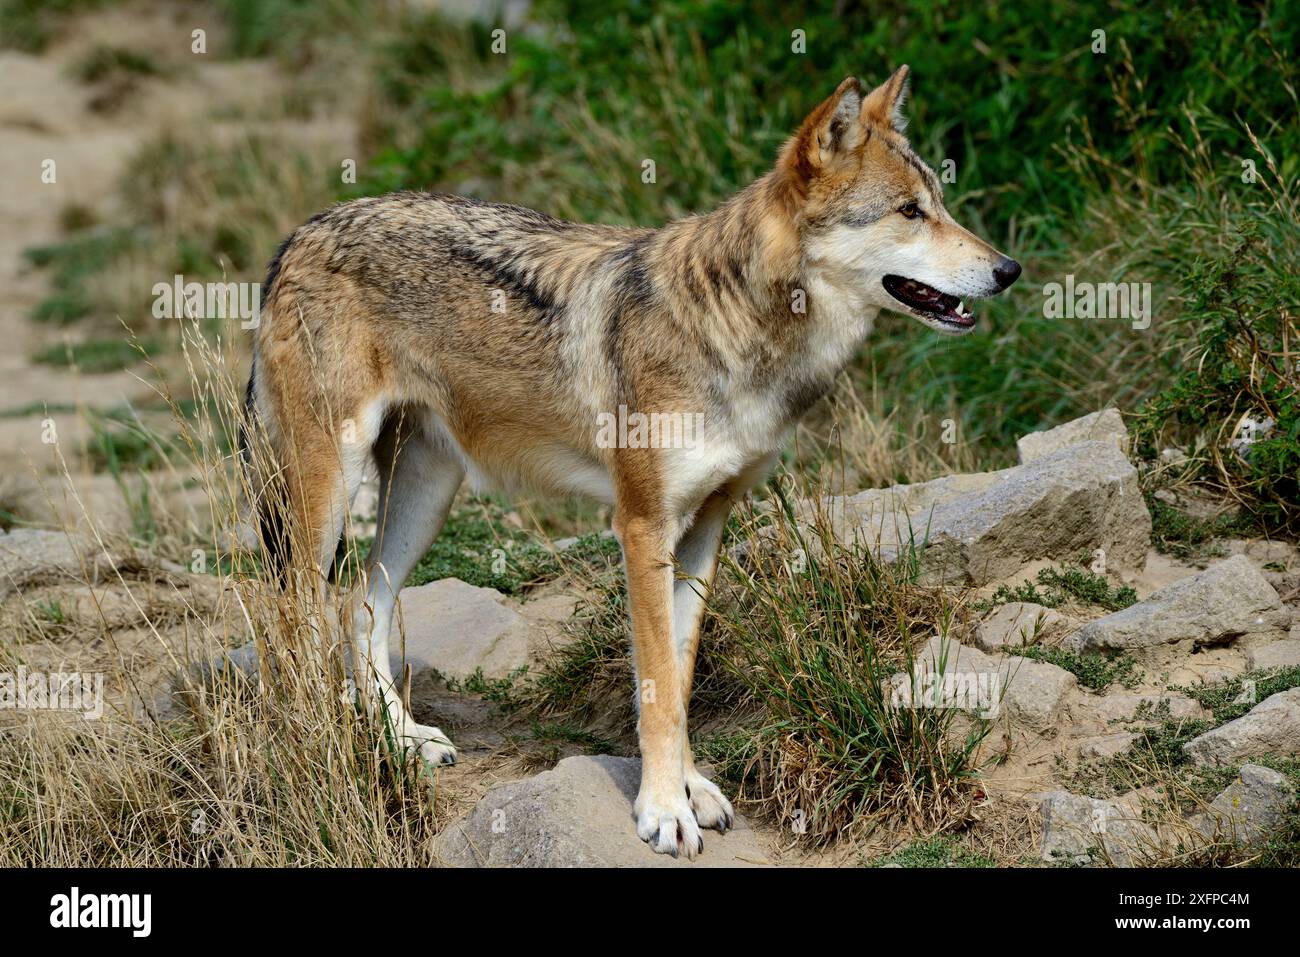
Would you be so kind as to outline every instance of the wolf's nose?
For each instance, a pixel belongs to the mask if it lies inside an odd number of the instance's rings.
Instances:
[[[994,268],[993,272],[999,291],[1004,290],[1014,283],[1021,274],[1022,266],[1016,261],[1004,256]]]

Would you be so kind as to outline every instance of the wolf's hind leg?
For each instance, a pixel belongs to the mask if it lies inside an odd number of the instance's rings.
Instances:
[[[356,669],[370,674],[400,744],[419,751],[424,759],[435,765],[455,762],[455,748],[439,728],[417,724],[405,707],[390,667],[389,639],[399,590],[410,572],[429,549],[445,521],[464,474],[458,457],[414,423],[392,420],[374,447],[380,480],[376,538],[367,559],[367,590],[365,603],[357,610],[353,625]]]

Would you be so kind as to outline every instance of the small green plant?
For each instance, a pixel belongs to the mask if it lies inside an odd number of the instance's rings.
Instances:
[[[1137,592],[1129,586],[1114,586],[1103,576],[1083,569],[1073,568],[1061,570],[1045,568],[1039,571],[1034,582],[1024,582],[1016,586],[999,585],[991,598],[974,603],[976,610],[986,611],[998,605],[1013,602],[1036,603],[1053,609],[1071,600],[1113,611],[1129,607],[1137,601]]]
[[[1157,498],[1151,494],[1147,494],[1147,503],[1152,519],[1152,544],[1161,552],[1186,561],[1202,561],[1223,556],[1227,553],[1217,539],[1258,533],[1258,525],[1247,516],[1227,514],[1210,519],[1204,519],[1188,514]]]
[[[1223,723],[1244,715],[1260,702],[1271,695],[1300,686],[1300,666],[1264,672],[1258,672],[1235,677],[1210,687],[1203,686],[1177,689],[1186,693],[1214,714],[1216,723]]]
[[[35,601],[33,608],[36,617],[41,621],[53,624],[63,624],[66,619],[60,600],[55,599]]]
[[[513,710],[519,706],[518,691],[518,683],[525,679],[529,670],[526,664],[507,676],[499,678],[489,678],[484,675],[481,667],[462,681],[452,678],[446,680],[447,688],[452,691],[479,695],[507,710]]]
[[[1103,691],[1113,683],[1117,683],[1127,688],[1135,687],[1141,680],[1141,674],[1135,661],[1127,656],[1111,658],[1098,654],[1079,654],[1057,647],[1038,645],[1030,645],[1019,651],[1022,656],[1056,665],[1074,674],[1081,685],[1095,691]]]
[[[881,858],[872,861],[870,866],[876,867],[895,866],[905,868],[988,868],[996,866],[996,862],[988,856],[972,851],[951,837],[938,836],[912,843]]]

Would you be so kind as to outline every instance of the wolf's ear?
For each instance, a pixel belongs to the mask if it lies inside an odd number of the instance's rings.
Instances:
[[[836,89],[833,94],[816,107],[807,117],[785,150],[784,162],[803,181],[809,181],[835,163],[837,159],[847,155],[861,143],[864,133],[860,118],[863,102],[861,82],[855,77],[847,77]]]
[[[903,132],[908,121],[902,112],[909,90],[910,68],[906,65],[902,65],[882,84],[870,92],[863,101],[861,117],[864,123],[875,123],[891,127],[898,132]]]

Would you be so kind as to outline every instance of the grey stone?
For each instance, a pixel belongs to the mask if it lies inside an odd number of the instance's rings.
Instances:
[[[1147,600],[1083,625],[1064,639],[1064,647],[1077,652],[1102,651],[1131,651],[1187,641],[1197,645],[1219,644],[1245,636],[1280,634],[1290,621],[1277,593],[1247,558],[1239,555],[1220,562],[1198,574],[1175,582],[1155,592]]]
[[[1090,441],[1101,441],[1113,443],[1126,456],[1129,450],[1129,437],[1120,412],[1112,407],[1099,412],[1084,416],[1048,430],[1027,434],[1018,440],[1017,445],[1021,463],[1027,463],[1070,446]]]
[[[1295,790],[1283,774],[1262,766],[1247,764],[1241,767],[1238,778],[1214,799],[1207,811],[1192,816],[1189,820],[1202,834],[1213,840],[1228,840],[1243,846],[1255,844],[1281,823],[1288,807],[1295,798]]]
[[[951,476],[922,484],[864,491],[854,496],[830,499],[827,509],[834,531],[842,541],[857,542],[876,550],[888,562],[910,555],[914,544],[924,582],[953,582],[980,585],[1009,577],[1031,562],[1040,559],[1065,560],[1102,551],[1110,568],[1121,573],[1137,572],[1145,564],[1150,538],[1150,518],[1142,498],[1136,471],[1113,443],[1087,442],[1067,447],[1021,466],[990,473]]]
[[[767,851],[747,823],[737,815],[735,828],[722,835],[714,831],[704,831],[705,850],[693,861],[654,853],[636,834],[633,805],[640,782],[640,759],[606,756],[579,756],[563,759],[553,769],[524,780],[498,785],[489,790],[464,820],[447,828],[437,837],[437,855],[446,864],[465,867],[743,867],[770,864]]]
[[[1246,653],[1246,663],[1248,671],[1262,671],[1300,666],[1300,637],[1289,637],[1285,639],[1248,649]],[[1292,635],[1296,634],[1293,628]]]
[[[1140,810],[1136,802],[1120,800],[1107,801],[1074,794],[1062,790],[1040,795],[1043,830],[1041,857],[1048,861],[1066,861],[1080,864],[1108,862],[1118,867],[1129,867],[1142,863],[1149,852],[1158,846],[1156,831],[1140,819]]]
[[[1040,733],[1054,732],[1067,694],[1078,685],[1074,675],[1054,665],[1021,657],[994,657],[950,639],[946,640],[936,636],[920,649],[916,659],[917,677],[942,674],[945,680],[943,687],[951,693],[929,704],[945,702],[952,706],[972,705],[971,692],[978,690],[978,707],[968,707],[986,717],[996,717],[1004,704],[1012,721]],[[906,675],[894,675],[894,688],[907,685]]]
[[[497,591],[468,584],[458,579],[449,578],[402,590],[398,597],[405,634],[405,660],[416,671],[433,668],[448,678],[465,679],[481,669],[485,678],[505,678],[529,662],[530,632],[528,621]],[[394,674],[402,674],[402,645],[395,630],[389,642]]]
[[[1241,717],[1208,731],[1184,745],[1184,749],[1197,764],[1212,766],[1235,765],[1245,760],[1265,754],[1287,757],[1300,756],[1300,686],[1272,695]]]
[[[1049,634],[1058,631],[1070,623],[1071,619],[1050,608],[1035,603],[1021,602],[1010,602],[997,608],[976,625],[973,630],[974,643],[980,650],[991,653],[1014,650],[1022,646],[1034,643]]]

